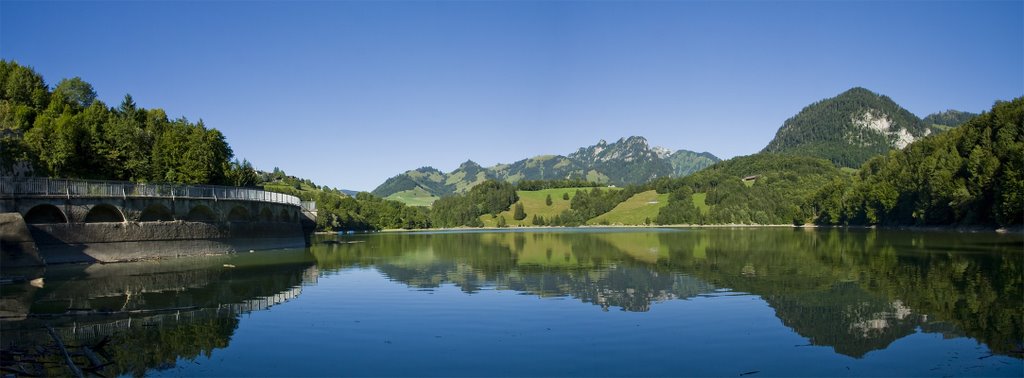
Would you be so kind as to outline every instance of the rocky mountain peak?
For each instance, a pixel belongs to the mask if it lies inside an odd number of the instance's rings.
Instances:
[[[664,147],[658,146],[652,148],[652,150],[658,157],[663,159],[668,157],[672,155],[672,151]]]

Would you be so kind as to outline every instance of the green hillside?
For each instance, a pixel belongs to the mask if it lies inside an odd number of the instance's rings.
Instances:
[[[412,190],[419,188],[426,192],[439,196],[451,194],[452,190],[446,188],[445,183],[446,178],[444,173],[432,167],[422,167],[390,178],[373,190],[372,194],[379,197],[388,197],[396,193]]]
[[[523,205],[526,216],[523,220],[514,220],[514,213],[515,203],[507,210],[500,213],[494,217],[488,214],[484,214],[480,218],[485,227],[496,227],[498,217],[504,217],[509,227],[526,226],[533,226],[532,218],[536,215],[549,219],[570,209],[570,203],[577,190],[588,191],[592,188],[557,188],[532,191],[517,191],[519,202]],[[550,206],[546,204],[546,199],[549,194],[553,200]],[[620,190],[616,188],[602,188],[602,190]],[[567,193],[569,200],[562,199]]]
[[[668,194],[659,194],[654,190],[649,190],[635,195],[623,202],[619,204],[612,210],[588,221],[587,224],[594,225],[608,224],[613,225],[640,225],[653,223],[657,218],[659,212],[668,202]]]
[[[811,216],[803,205],[821,188],[838,180],[849,180],[850,174],[844,173],[826,160],[790,155],[760,153],[731,159],[715,165],[685,178],[658,181],[652,184],[659,192],[668,194],[668,203],[658,213],[657,224],[777,224],[802,223]],[[743,178],[757,176],[757,178],[745,182]]]
[[[710,209],[706,201],[707,193],[692,193],[691,199],[695,208],[700,211],[700,214],[707,215]]]
[[[384,198],[387,199],[402,202],[411,206],[423,206],[430,207],[439,197],[432,195],[421,187],[415,187],[415,188],[395,193]]]

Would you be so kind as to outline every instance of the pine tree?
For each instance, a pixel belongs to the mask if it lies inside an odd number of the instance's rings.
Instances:
[[[564,200],[568,200],[570,199],[569,194],[570,193],[567,192],[563,193],[562,199]]]
[[[497,221],[497,227],[502,228],[504,228],[508,227],[506,220],[504,217],[505,216],[498,216]]]
[[[548,194],[546,198],[545,202],[547,206],[551,206],[553,202],[550,194]]]
[[[523,207],[522,203],[517,203],[514,208],[514,219],[520,221],[525,219],[526,218],[526,214]]]

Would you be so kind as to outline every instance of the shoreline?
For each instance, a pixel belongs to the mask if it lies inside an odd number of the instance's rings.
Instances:
[[[798,226],[790,224],[713,224],[708,225],[692,224],[675,224],[671,225],[584,225],[572,227],[558,226],[499,227],[459,227],[416,229],[385,229],[368,233],[406,233],[452,231],[490,231],[513,230],[551,230],[576,228],[587,229],[599,229],[603,228],[616,229],[642,229],[646,228],[697,229],[746,228],[787,228],[811,230],[822,229],[869,230],[898,231],[927,232],[989,233],[1019,235],[1024,235],[1024,226],[994,228],[982,226],[877,226],[821,225],[807,224]],[[322,235],[336,235],[342,231],[332,232],[318,231],[313,234]]]

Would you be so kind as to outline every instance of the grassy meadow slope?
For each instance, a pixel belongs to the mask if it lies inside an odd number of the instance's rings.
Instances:
[[[504,217],[509,227],[524,226],[533,226],[532,219],[534,215],[538,215],[548,219],[560,214],[564,211],[569,210],[571,201],[577,190],[591,190],[591,188],[556,188],[533,191],[516,191],[520,199],[517,203],[522,203],[526,214],[526,218],[522,220],[517,220],[513,219],[515,203],[509,209],[498,214]],[[489,214],[485,214],[480,217],[485,227],[497,227],[497,217],[493,217]],[[552,205],[546,205],[546,198],[549,194],[552,199]],[[563,194],[568,194],[570,199],[568,200],[563,199]],[[601,188],[606,189],[617,190],[617,188]]]
[[[421,206],[428,207],[432,205],[439,197],[432,195],[421,187],[417,187],[412,189],[402,191],[389,195],[385,199],[398,201],[406,204],[410,206]]]
[[[635,195],[618,205],[610,211],[587,221],[588,225],[599,225],[603,224],[614,225],[640,225],[653,223],[657,218],[659,210],[667,204],[669,193],[659,194],[654,190],[649,190]]]

